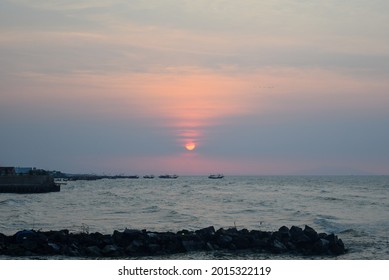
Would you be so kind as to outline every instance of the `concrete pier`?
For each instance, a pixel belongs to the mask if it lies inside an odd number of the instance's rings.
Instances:
[[[0,176],[0,193],[37,193],[56,192],[60,191],[60,185],[55,183],[53,178],[48,175],[7,175],[3,176]]]

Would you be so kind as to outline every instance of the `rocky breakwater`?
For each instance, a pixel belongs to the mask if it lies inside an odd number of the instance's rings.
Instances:
[[[137,230],[127,229],[123,231],[115,231],[111,234],[91,233],[71,233],[67,230],[53,231],[22,230],[11,236],[0,234],[0,254],[11,256],[49,256],[58,255],[75,257],[106,258],[121,258],[181,253],[195,251],[234,250],[251,250],[258,252],[279,254],[324,255],[336,256],[347,252],[343,243],[335,234],[318,233],[312,228],[306,225],[304,229],[294,226],[290,228],[283,226],[278,231],[272,232],[245,229],[239,230],[235,228],[215,230],[213,226],[194,231],[183,230],[176,233],[168,232],[154,232],[143,230]]]
[[[35,174],[31,175],[12,175],[0,176],[0,193],[37,193],[56,192],[60,192],[60,185],[55,183],[53,178],[49,175],[38,175]]]

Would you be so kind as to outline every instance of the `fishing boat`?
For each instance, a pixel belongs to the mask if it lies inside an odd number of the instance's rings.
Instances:
[[[143,178],[148,179],[153,179],[154,177],[154,175],[144,175]]]
[[[212,174],[207,177],[210,179],[220,179],[224,178],[224,175],[220,174]]]
[[[163,175],[160,175],[159,178],[166,179],[177,179],[178,177],[178,175],[174,175],[167,174]]]

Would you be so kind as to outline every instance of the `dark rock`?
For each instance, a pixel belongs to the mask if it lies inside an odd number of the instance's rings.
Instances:
[[[140,253],[138,254],[144,253],[145,249],[145,247],[142,240],[136,239],[131,242],[131,244],[124,250],[128,253],[131,254]]]
[[[23,240],[21,244],[22,244],[22,247],[29,251],[33,251],[37,249],[38,248],[38,244],[36,240],[28,239],[24,240]]]
[[[216,250],[215,245],[211,244],[213,243],[207,242],[206,245],[206,250],[211,251]]]
[[[6,242],[7,238],[7,236],[1,233],[0,234],[0,244],[4,244],[2,243]]]
[[[113,257],[117,257],[121,255],[120,250],[116,245],[105,245],[103,249],[102,248],[101,253],[105,256]]]
[[[115,243],[123,247],[127,247],[128,246],[136,239],[141,240],[145,238],[145,237],[143,232],[139,230],[134,230],[126,229],[122,232],[115,231],[112,237],[114,243]]]
[[[282,233],[289,233],[289,228],[285,226],[281,226],[283,227],[280,227],[278,231]]]
[[[253,241],[253,248],[260,249],[264,249],[268,246],[269,242],[270,239],[266,237],[264,238],[254,238]]]
[[[47,245],[50,247],[54,254],[55,253],[59,253],[61,249],[61,248],[58,244],[49,242]]]
[[[295,250],[296,252],[298,248],[297,247],[294,243],[290,242],[287,242],[285,246],[286,246],[288,250],[294,252]]]
[[[62,230],[60,231],[51,231],[47,233],[46,234],[46,235],[50,241],[57,243],[67,243],[69,238],[69,231],[67,230]]]
[[[107,234],[108,235],[104,235],[100,238],[96,238],[96,240],[101,240],[101,242],[105,245],[110,245],[114,244],[114,240],[112,236]]]
[[[311,240],[309,241],[315,242],[317,241],[319,237],[318,238],[318,233],[312,228],[306,225],[305,226],[305,227],[303,231],[303,233]]]
[[[65,245],[63,248],[63,254],[69,256],[75,257],[79,257],[82,256],[79,249],[77,245],[73,244],[72,244],[69,246]]]
[[[237,249],[247,249],[252,248],[253,244],[253,238],[246,234],[242,234],[244,235],[233,236],[233,243]]]
[[[178,231],[177,234],[180,235],[186,235],[191,234],[193,233],[189,231],[184,229],[185,230]]]
[[[287,247],[282,243],[279,240],[275,239],[271,241],[270,247],[272,252],[277,253],[282,253],[287,251]]]
[[[309,226],[305,226],[304,230],[293,225],[289,230],[285,225],[275,232],[269,232],[243,229],[239,230],[235,228],[225,229],[221,228],[215,231],[215,227],[211,226],[196,231],[182,230],[176,233],[170,232],[149,232],[145,230],[133,230],[127,229],[122,232],[114,231],[112,235],[97,233],[70,233],[66,230],[45,232],[30,230],[22,230],[11,236],[0,234],[0,254],[15,256],[50,255],[60,255],[80,257],[118,258],[128,255],[133,257],[161,254],[167,254],[205,250],[258,250],[262,252],[307,254],[334,255],[344,254],[346,250],[343,241],[333,234],[319,233]]]
[[[151,243],[152,244],[148,244],[148,251],[153,254],[155,254],[161,250],[161,246],[159,244]]]
[[[37,233],[35,231],[31,230],[24,230],[17,232],[14,236],[16,244],[17,243],[21,243],[25,241],[26,240],[35,240],[37,237]]]
[[[244,235],[248,235],[250,233],[249,230],[248,230],[244,228],[245,229],[240,230],[239,233]]]
[[[195,231],[195,233],[203,239],[208,240],[210,240],[215,234],[215,228],[212,226],[205,228]]]
[[[319,238],[313,245],[313,251],[314,253],[323,254],[327,253],[329,249],[329,244],[331,243],[327,240],[322,238]]]
[[[28,250],[27,250],[24,248],[19,244],[12,244],[12,243],[8,245],[4,251],[5,254],[13,256],[24,256],[29,254]],[[30,253],[31,255],[31,252]]]
[[[143,236],[144,233],[140,230],[132,229],[125,229],[123,232],[123,237],[129,239],[138,239],[142,236]]]
[[[329,241],[329,248],[332,253],[337,255],[346,253],[345,252],[345,247],[343,241],[333,234],[329,234],[325,239]]]
[[[90,246],[86,248],[86,253],[88,256],[97,257],[101,257],[102,255],[102,253],[99,247],[95,246]]]
[[[225,230],[226,233],[230,235],[237,235],[238,233],[238,232],[237,228],[233,227],[234,228],[229,228]]]
[[[184,240],[183,239],[182,244],[186,251],[190,252],[191,251],[195,251],[204,250],[205,248],[206,247],[204,242],[200,240]]]
[[[307,243],[311,241],[309,237],[306,236],[301,228],[294,226],[292,226],[289,231],[291,238],[292,242],[297,243]]]
[[[232,243],[233,239],[230,235],[219,235],[216,241],[218,245],[222,248],[230,248]]]

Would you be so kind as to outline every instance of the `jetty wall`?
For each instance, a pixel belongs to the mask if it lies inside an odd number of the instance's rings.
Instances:
[[[60,191],[60,186],[54,182],[54,180],[51,176],[47,175],[8,175],[6,176],[0,176],[0,193],[36,193],[53,192]]]
[[[212,226],[194,231],[182,230],[176,233],[170,232],[152,232],[144,230],[126,229],[122,232],[114,231],[112,235],[108,234],[83,232],[79,233],[71,233],[67,230],[53,231],[22,230],[10,237],[0,233],[0,255],[17,256],[44,256],[57,255],[87,258],[135,258],[145,256],[155,256],[190,252],[195,251],[208,251],[227,250],[232,252],[240,250],[248,250],[253,252],[269,254],[289,254],[305,256],[336,256],[345,254],[347,250],[342,240],[333,234],[319,233],[312,228],[306,225],[304,229],[296,226],[289,228],[285,226],[274,232],[233,228],[227,229],[222,228],[217,230]]]

